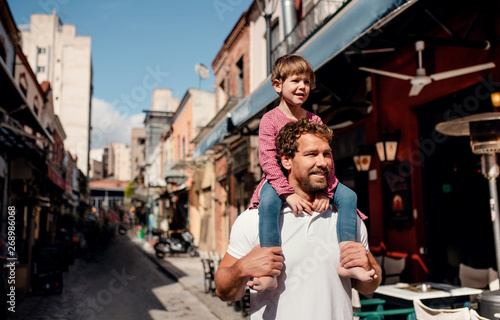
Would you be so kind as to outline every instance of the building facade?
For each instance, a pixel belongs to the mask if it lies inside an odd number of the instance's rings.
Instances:
[[[131,150],[126,144],[113,142],[104,146],[103,149],[102,159],[103,165],[103,172],[104,178],[109,178],[114,180],[123,181],[129,181],[132,179],[131,170]]]
[[[139,174],[141,169],[144,165],[145,149],[145,128],[132,128],[131,151],[131,175],[134,180]]]
[[[213,190],[208,186],[195,182],[194,174],[199,169],[198,164],[192,164],[193,139],[216,113],[214,93],[197,89],[189,89],[185,94],[172,118],[172,126],[170,130],[165,130],[163,136],[163,150],[162,154],[163,164],[163,177],[167,184],[166,192],[162,195],[162,199],[170,229],[177,230],[188,228],[198,241],[202,241],[199,236],[206,233],[206,229],[210,226],[202,224],[203,219],[209,215],[213,216],[212,206],[205,207],[206,201],[213,201]],[[203,193],[208,193],[209,197],[203,201]]]
[[[361,0],[333,1],[319,0],[315,1],[296,1],[293,11],[279,6],[290,1],[280,1],[271,18],[271,28],[276,28],[271,40],[273,60],[284,54],[298,52],[310,62],[316,73],[317,87],[312,91],[304,108],[319,115],[336,134],[332,145],[335,162],[335,172],[339,180],[358,194],[358,208],[370,217],[366,221],[373,253],[396,252],[405,258],[404,281],[413,282],[429,280],[458,284],[458,266],[462,263],[479,268],[495,267],[495,252],[488,200],[487,181],[480,172],[480,156],[471,152],[468,137],[446,137],[434,128],[438,123],[475,114],[498,112],[492,105],[489,94],[500,91],[498,69],[500,63],[496,37],[500,27],[494,17],[498,15],[498,6],[482,3],[411,0],[388,0],[373,2]],[[246,167],[252,167],[251,157],[257,152],[250,138],[246,148],[238,144],[255,135],[261,115],[276,105],[277,97],[266,74],[265,20],[259,13],[253,1],[246,15],[247,23],[238,22],[213,63],[218,114],[195,140],[194,161],[214,154],[215,186],[219,183],[220,192],[216,194],[216,231],[219,242],[214,250],[222,254],[227,246],[228,231],[242,203],[249,204],[242,191],[235,190],[243,187],[248,179],[237,180],[235,163],[246,163]],[[233,93],[231,89],[231,63],[221,63],[233,53],[237,59],[235,74],[244,79],[245,54],[232,39],[244,39],[243,25],[248,25],[249,43],[240,42],[249,52],[249,91],[232,105],[224,108]],[[377,156],[374,149],[386,141],[397,141],[396,158],[393,162]],[[353,157],[363,154],[365,147],[371,148],[368,172],[357,171]],[[468,189],[473,198],[466,206],[462,201],[467,197]],[[284,26],[295,17],[292,29]],[[469,183],[473,185],[473,191],[465,187]]]
[[[55,12],[51,14],[35,14],[31,15],[29,28],[24,28],[21,32],[23,50],[39,82],[50,81],[53,92],[55,113],[59,115],[61,121],[65,128],[67,137],[66,142],[66,147],[70,152],[78,157],[78,168],[87,175],[89,170],[90,129],[92,88],[91,38],[87,36],[80,36],[76,34],[76,26],[62,23],[58,15]]]

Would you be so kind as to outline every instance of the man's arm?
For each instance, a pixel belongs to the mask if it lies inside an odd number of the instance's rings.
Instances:
[[[262,248],[256,245],[252,251],[242,258],[238,259],[226,253],[219,266],[215,277],[216,293],[222,301],[235,301],[241,299],[245,292],[246,284],[251,277],[272,276],[277,276],[281,273],[280,270],[283,266],[283,258],[281,255],[282,251],[280,247]]]
[[[355,289],[362,294],[370,294],[374,292],[381,283],[382,281],[382,272],[381,268],[377,263],[375,259],[371,253],[367,253],[367,257],[370,265],[375,271],[376,276],[374,280],[370,282],[362,281],[355,279],[354,278],[352,282]]]
[[[367,270],[375,269],[376,278],[369,282],[356,280],[352,278],[353,287],[362,294],[372,294],[380,284],[382,280],[382,270],[371,253],[367,253],[364,244],[357,242],[350,242],[343,246],[341,252],[340,263],[344,268],[361,267]]]

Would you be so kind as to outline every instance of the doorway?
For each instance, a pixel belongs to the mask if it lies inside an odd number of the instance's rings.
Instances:
[[[429,280],[449,283],[458,284],[458,270],[460,262],[475,268],[495,267],[495,256],[493,232],[490,216],[488,183],[481,173],[480,155],[472,154],[468,136],[460,137],[444,136],[435,131],[435,124],[446,120],[484,112],[493,112],[489,99],[480,99],[474,96],[480,83],[419,107],[417,111],[420,137],[420,151],[422,159],[422,189],[424,204],[424,218],[426,229],[426,246],[428,253]],[[474,108],[466,104],[472,102],[476,103]]]

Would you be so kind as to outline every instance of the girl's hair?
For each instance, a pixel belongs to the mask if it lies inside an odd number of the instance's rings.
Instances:
[[[285,81],[289,76],[295,75],[308,74],[310,78],[310,83],[311,89],[315,89],[315,75],[311,65],[301,56],[297,54],[289,54],[281,57],[277,59],[274,65],[272,73],[272,81],[277,80],[281,82]]]
[[[333,134],[332,130],[325,125],[316,123],[316,122],[305,119],[299,119],[301,120],[288,122],[280,131],[275,142],[278,160],[283,155],[293,158],[298,149],[298,141],[301,136],[305,134],[312,134],[325,139],[330,144],[332,140]]]

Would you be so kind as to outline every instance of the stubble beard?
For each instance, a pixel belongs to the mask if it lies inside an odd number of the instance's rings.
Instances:
[[[322,182],[317,182],[311,177],[314,173],[314,171],[310,172],[308,172],[307,179],[306,178],[304,182],[303,180],[302,186],[303,190],[312,195],[318,192],[325,191],[328,185],[328,177],[330,173],[328,169],[325,174],[325,178]]]

